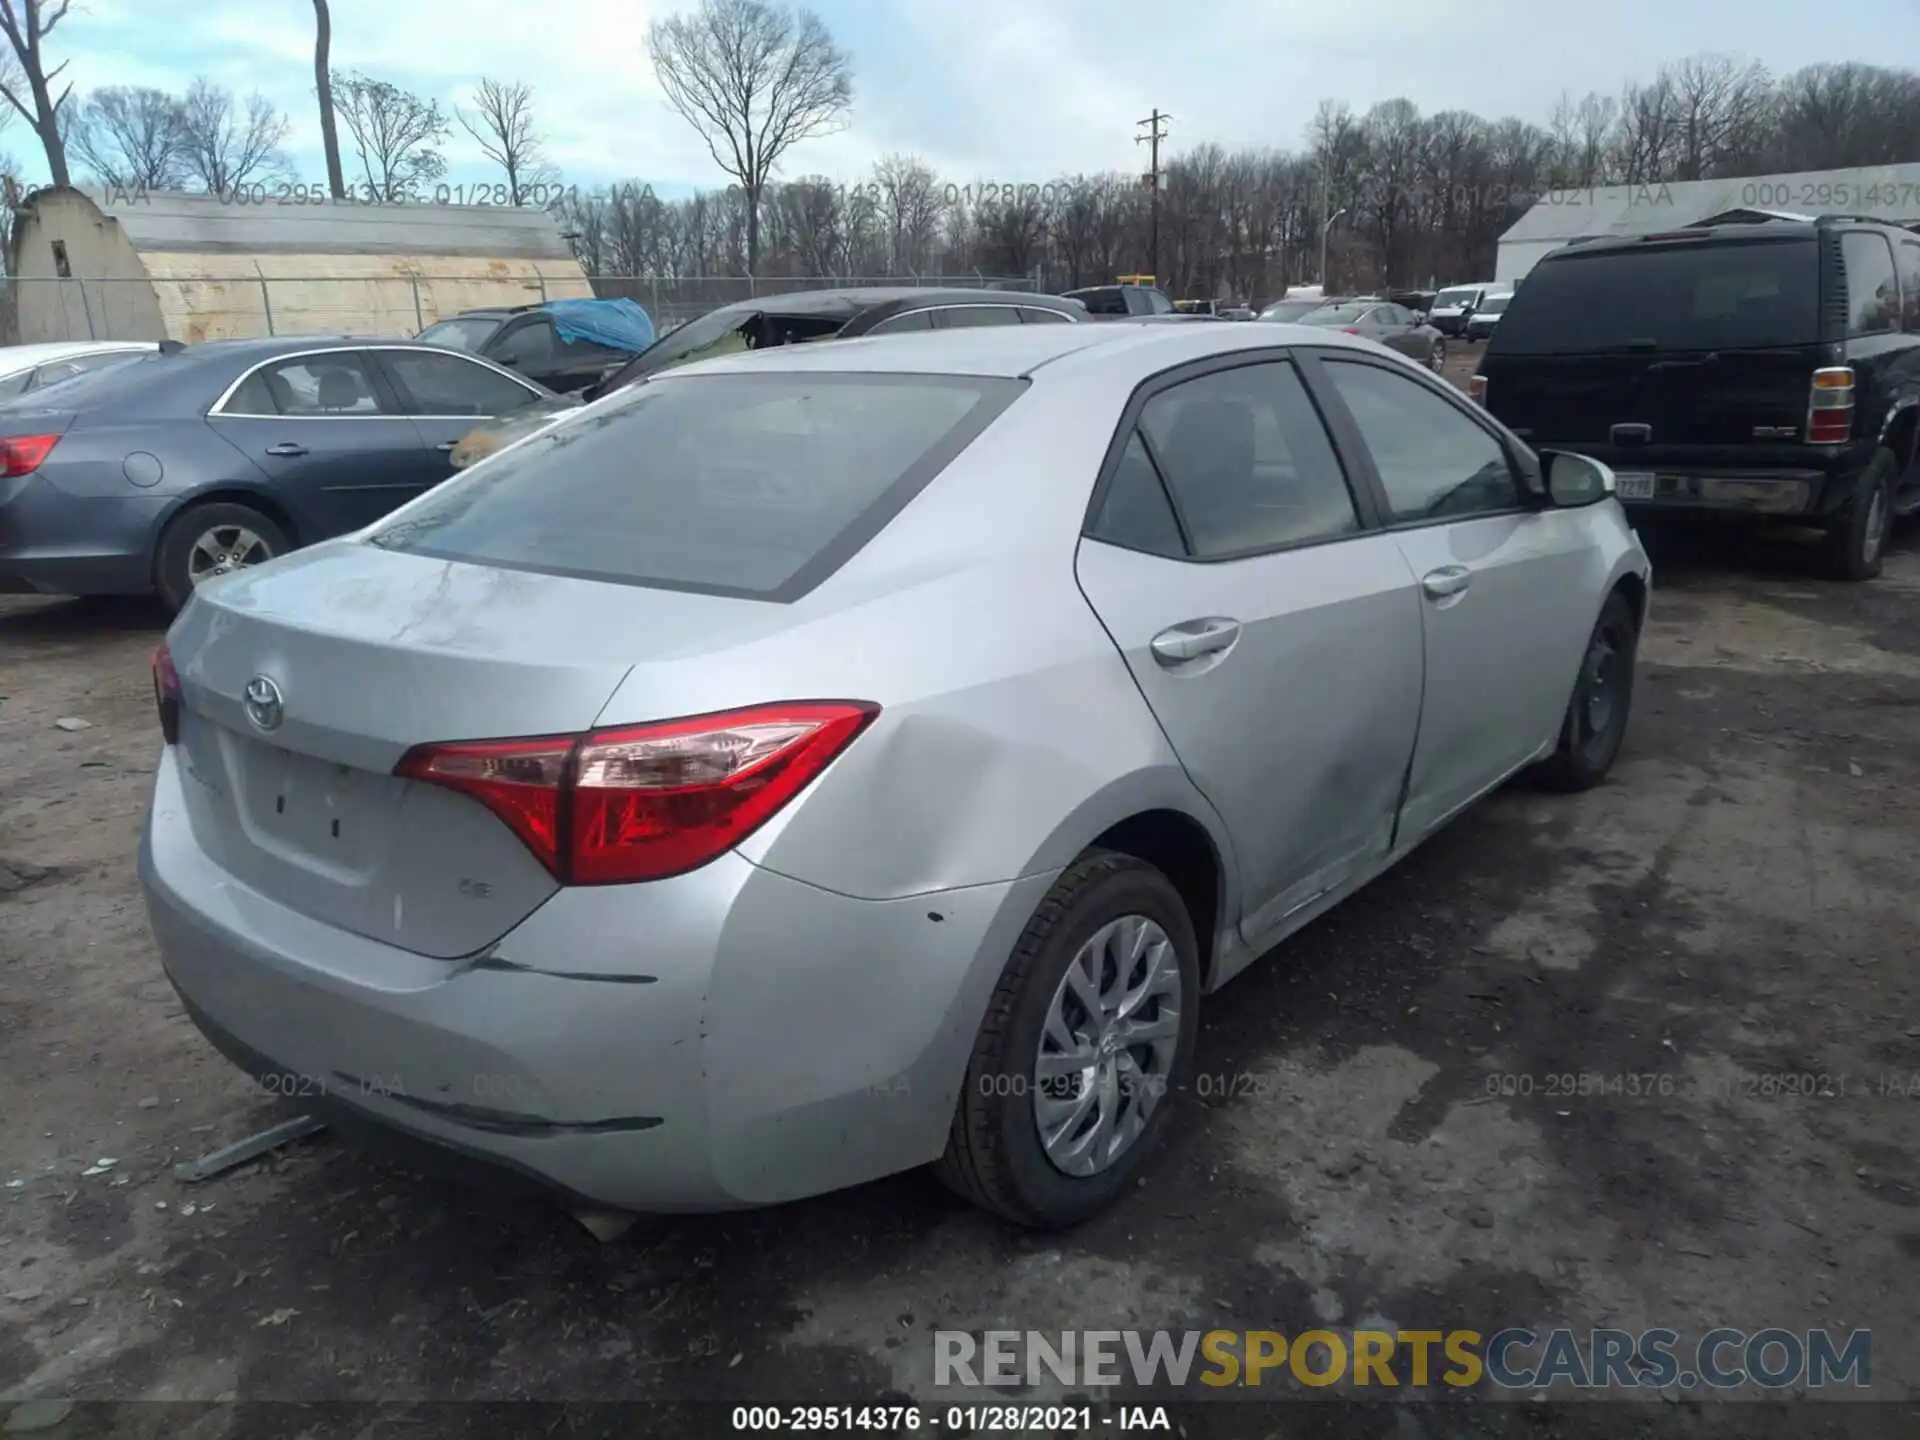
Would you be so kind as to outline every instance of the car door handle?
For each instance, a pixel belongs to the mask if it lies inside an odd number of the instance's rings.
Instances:
[[[450,453],[456,446],[459,442],[455,440],[449,440],[437,444],[434,448],[438,451],[444,453]]]
[[[268,447],[265,452],[268,456],[285,457],[294,457],[303,456],[309,453],[308,448],[296,442],[281,442]]]
[[[1161,632],[1152,639],[1150,647],[1156,659],[1164,665],[1174,665],[1226,650],[1237,640],[1241,627],[1238,621],[1224,617],[1212,617],[1182,623]]]
[[[1422,577],[1421,584],[1427,595],[1436,599],[1454,596],[1463,592],[1471,585],[1472,573],[1467,567],[1459,565],[1449,565],[1431,571]]]

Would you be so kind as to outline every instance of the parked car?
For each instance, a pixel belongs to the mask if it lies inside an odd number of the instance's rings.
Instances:
[[[1248,321],[1254,319],[1254,312],[1250,307],[1241,305],[1234,305],[1221,308],[1218,312],[1221,318],[1237,321]]]
[[[512,370],[557,393],[577,393],[605,378],[656,342],[652,322],[641,307],[629,300],[580,299],[467,311],[427,327],[416,337],[422,342],[464,350]]]
[[[11,402],[75,376],[107,368],[154,353],[159,347],[156,342],[107,341],[99,342],[60,342],[0,347],[0,404]]]
[[[156,592],[176,610],[203,580],[262,562],[290,549],[364,526],[453,473],[448,453],[478,417],[504,414],[549,397],[543,388],[477,357],[410,342],[301,337],[177,346],[64,382],[46,392],[44,404],[0,407],[0,592],[87,595]]]
[[[1449,338],[1463,335],[1469,317],[1480,308],[1488,294],[1494,293],[1500,288],[1491,281],[1445,288],[1436,294],[1426,315],[1427,322]]]
[[[1464,331],[1464,338],[1471,343],[1484,342],[1491,338],[1501,317],[1512,298],[1512,292],[1497,292],[1486,295],[1478,307],[1468,316]]]
[[[1445,337],[1406,308],[1382,301],[1362,299],[1327,306],[1301,317],[1293,323],[1324,328],[1333,328],[1383,344],[1425,365],[1436,372],[1442,370],[1447,354]]]
[[[1783,522],[1824,530],[1823,568],[1836,577],[1859,581],[1877,575],[1891,518],[1920,508],[1916,423],[1920,416],[1920,238],[1896,226],[1829,218],[1722,225],[1639,238],[1597,240],[1556,251],[1537,264],[1504,312],[1473,383],[1492,413],[1537,444],[1579,444],[1620,470],[1620,496],[1630,512]]]
[[[1271,303],[1260,311],[1257,317],[1260,321],[1275,322],[1297,322],[1303,317],[1330,306],[1344,303],[1347,297],[1323,297],[1316,295],[1308,298],[1284,299]]]
[[[1064,298],[1079,301],[1092,316],[1100,318],[1135,315],[1172,313],[1175,308],[1172,301],[1156,286],[1137,284],[1115,284],[1081,288],[1064,292]]]
[[[727,354],[819,340],[1000,325],[1077,323],[1088,318],[1086,307],[1073,299],[1022,292],[979,289],[892,287],[815,291],[768,297],[721,307],[673,331],[643,353],[582,392],[580,398],[589,401],[676,366]],[[560,397],[519,413],[502,423],[475,428],[453,452],[455,468],[463,468],[560,418],[576,401]]]
[[[231,1058],[340,1128],[411,1148],[417,1165],[480,1161],[602,1210],[730,1208],[783,1202],[931,1162],[957,1191],[1019,1223],[1064,1226],[1131,1192],[1194,1076],[1201,999],[1526,766],[1571,789],[1605,777],[1626,727],[1649,566],[1595,462],[1531,451],[1453,388],[1346,335],[1196,323],[1030,327],[800,347],[682,367],[605,398],[360,533],[201,588],[153,661],[164,746],[138,864],[165,969],[198,1027]]]
[[[1385,292],[1383,298],[1401,306],[1422,317],[1426,317],[1433,307],[1438,292],[1422,290],[1395,290],[1391,289]]]

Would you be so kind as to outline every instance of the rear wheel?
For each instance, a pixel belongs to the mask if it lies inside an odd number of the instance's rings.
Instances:
[[[157,546],[155,568],[156,587],[169,609],[176,611],[184,606],[197,585],[239,569],[250,568],[286,552],[291,547],[287,535],[275,521],[251,507],[231,502],[213,502],[189,507],[169,522]]]
[[[1872,579],[1881,573],[1884,548],[1894,511],[1893,483],[1898,470],[1898,459],[1890,449],[1880,448],[1860,477],[1844,510],[1826,531],[1823,569],[1833,578],[1854,582]]]
[[[1176,889],[1160,871],[1127,855],[1094,850],[1065,872],[1038,908],[1008,962],[980,1030],[937,1175],[958,1194],[1017,1223],[1038,1228],[1064,1228],[1095,1214],[1129,1188],[1163,1132],[1176,1099],[1186,1083],[1197,1034],[1199,970],[1192,924]]]
[[[1616,591],[1607,601],[1589,638],[1555,753],[1537,768],[1537,777],[1547,788],[1569,792],[1587,790],[1601,783],[1613,765],[1623,741],[1631,706],[1638,634],[1634,609],[1626,597]]]

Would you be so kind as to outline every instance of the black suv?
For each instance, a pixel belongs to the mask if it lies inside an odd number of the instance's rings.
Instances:
[[[1102,318],[1176,313],[1173,302],[1156,286],[1125,284],[1115,284],[1081,288],[1063,292],[1063,298],[1079,301],[1091,315]]]
[[[1897,226],[1842,216],[1704,226],[1648,236],[1580,242],[1543,257],[1511,300],[1472,381],[1472,391],[1495,416],[1536,447],[1577,449],[1615,468],[1621,503],[1642,515],[1697,514],[1779,519],[1824,530],[1827,568],[1842,579],[1866,579],[1878,574],[1891,517],[1920,507],[1915,421],[1920,420],[1920,236]]]
[[[466,311],[425,328],[416,339],[468,351],[512,370],[559,394],[578,393],[600,381],[633,358],[633,352],[615,349],[579,339],[563,340],[551,314],[538,303]]]

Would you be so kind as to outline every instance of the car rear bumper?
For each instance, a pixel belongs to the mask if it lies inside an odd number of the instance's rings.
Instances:
[[[10,480],[0,479],[0,593],[68,595],[140,594],[152,590],[151,536],[168,500],[161,496],[81,497],[64,493],[38,473]]]
[[[164,969],[206,1036],[275,1095],[308,1106],[347,1129],[401,1139],[433,1169],[473,1167],[608,1208],[667,1211],[745,1208],[837,1189],[933,1160],[942,1148],[979,1021],[1011,947],[1053,876],[878,902],[850,899],[783,877],[732,853],[693,873],[646,885],[563,889],[480,956],[437,961],[351,933],[289,909],[222,870],[193,838],[174,755],[164,753],[138,865]]]
[[[1762,516],[1816,516],[1822,513],[1828,477],[1819,471],[1686,471],[1664,467],[1641,469],[1630,464],[1614,464],[1616,475],[1621,478],[1621,502],[1631,512],[1691,511]],[[1631,477],[1652,474],[1653,493],[1644,497],[1628,493]]]

